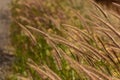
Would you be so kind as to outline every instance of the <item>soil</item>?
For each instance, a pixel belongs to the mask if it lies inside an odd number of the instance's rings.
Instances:
[[[15,57],[13,53],[12,52],[11,53],[9,49],[10,47],[10,40],[9,36],[10,32],[9,33],[10,25],[10,14],[9,7],[8,7],[11,0],[0,0],[0,80],[6,80],[6,77],[10,75],[12,72],[11,68],[12,70],[12,65],[14,61]]]

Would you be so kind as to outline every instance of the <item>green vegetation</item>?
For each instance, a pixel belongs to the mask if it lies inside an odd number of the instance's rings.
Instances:
[[[114,14],[108,14],[104,11],[96,4],[95,3],[88,0],[82,1],[84,0],[13,0],[11,10],[12,14],[11,33],[11,37],[12,43],[16,51],[16,57],[17,55],[16,64],[14,67],[16,75],[12,76],[12,80],[16,80],[20,78],[23,80],[29,79],[30,80],[112,80],[110,79],[116,80],[120,78],[120,50],[119,41],[120,43],[119,25],[120,17]]]

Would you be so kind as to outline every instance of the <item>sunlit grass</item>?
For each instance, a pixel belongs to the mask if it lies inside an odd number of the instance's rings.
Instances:
[[[17,1],[17,0],[12,2],[12,9],[11,7],[12,17],[13,21],[11,25],[12,38],[12,42],[14,46],[16,49],[17,60],[16,61],[15,72],[19,74],[15,76],[19,76],[27,78],[31,80],[42,80],[46,79],[51,80],[90,80],[88,79],[95,80],[108,80],[120,78],[120,67],[119,69],[120,63],[120,56],[119,54],[120,50],[119,41],[120,37],[119,30],[119,23],[113,24],[115,20],[119,21],[119,17],[115,14],[108,14],[98,5],[93,2],[87,1],[85,2],[81,0],[75,0],[77,1],[69,0],[71,1],[65,0],[64,1],[58,0],[34,0],[36,1],[30,0],[21,0]],[[83,5],[78,5],[81,4]]]

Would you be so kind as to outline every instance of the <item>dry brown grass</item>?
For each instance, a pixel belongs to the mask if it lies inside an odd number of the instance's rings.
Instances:
[[[51,0],[47,0],[45,1],[39,0],[33,1],[28,0],[22,1],[18,1],[17,5],[13,11],[13,22],[16,24],[14,25],[21,28],[20,32],[15,34],[23,35],[23,34],[28,37],[32,40],[33,44],[25,43],[24,49],[27,50],[31,50],[36,55],[40,57],[39,54],[45,54],[43,53],[39,53],[35,52],[34,47],[35,46],[39,45],[39,49],[44,48],[40,46],[43,43],[39,41],[39,37],[43,36],[42,37],[46,42],[52,49],[47,52],[54,58],[55,65],[49,64],[51,65],[39,64],[38,62],[44,61],[49,63],[51,61],[46,61],[41,59],[37,61],[32,58],[34,60],[30,60],[30,62],[27,62],[27,65],[38,73],[41,79],[56,80],[63,80],[65,79],[61,78],[63,76],[67,78],[66,76],[58,74],[51,66],[57,66],[57,71],[65,70],[64,69],[64,68],[62,60],[65,60],[67,63],[67,67],[70,69],[73,69],[76,74],[74,74],[79,76],[80,77],[72,76],[75,78],[71,80],[78,79],[82,79],[81,76],[85,76],[87,79],[94,80],[119,80],[120,72],[120,53],[119,55],[120,50],[119,41],[120,43],[119,23],[113,24],[114,20],[120,21],[120,19],[118,15],[114,14],[108,14],[98,5],[94,3],[87,1],[88,2],[88,6],[91,6],[91,9],[86,6],[89,10],[85,12],[81,12],[80,13],[81,9],[77,4],[74,6],[68,1],[65,0],[64,3],[59,0],[55,0],[51,2]],[[63,73],[69,73],[69,70],[65,72]],[[83,1],[79,0],[77,0],[81,2]],[[24,33],[21,32],[24,31]],[[23,53],[25,52],[26,53],[24,50]],[[29,59],[29,57],[26,58]],[[34,75],[33,78],[34,80]]]

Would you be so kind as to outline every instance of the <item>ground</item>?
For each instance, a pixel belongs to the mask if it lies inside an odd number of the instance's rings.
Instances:
[[[10,41],[9,35],[10,31],[9,33],[10,23],[10,12],[8,7],[11,0],[0,0],[0,80],[6,80],[5,77],[9,75],[11,72],[11,67],[15,58],[12,52],[9,51]]]

